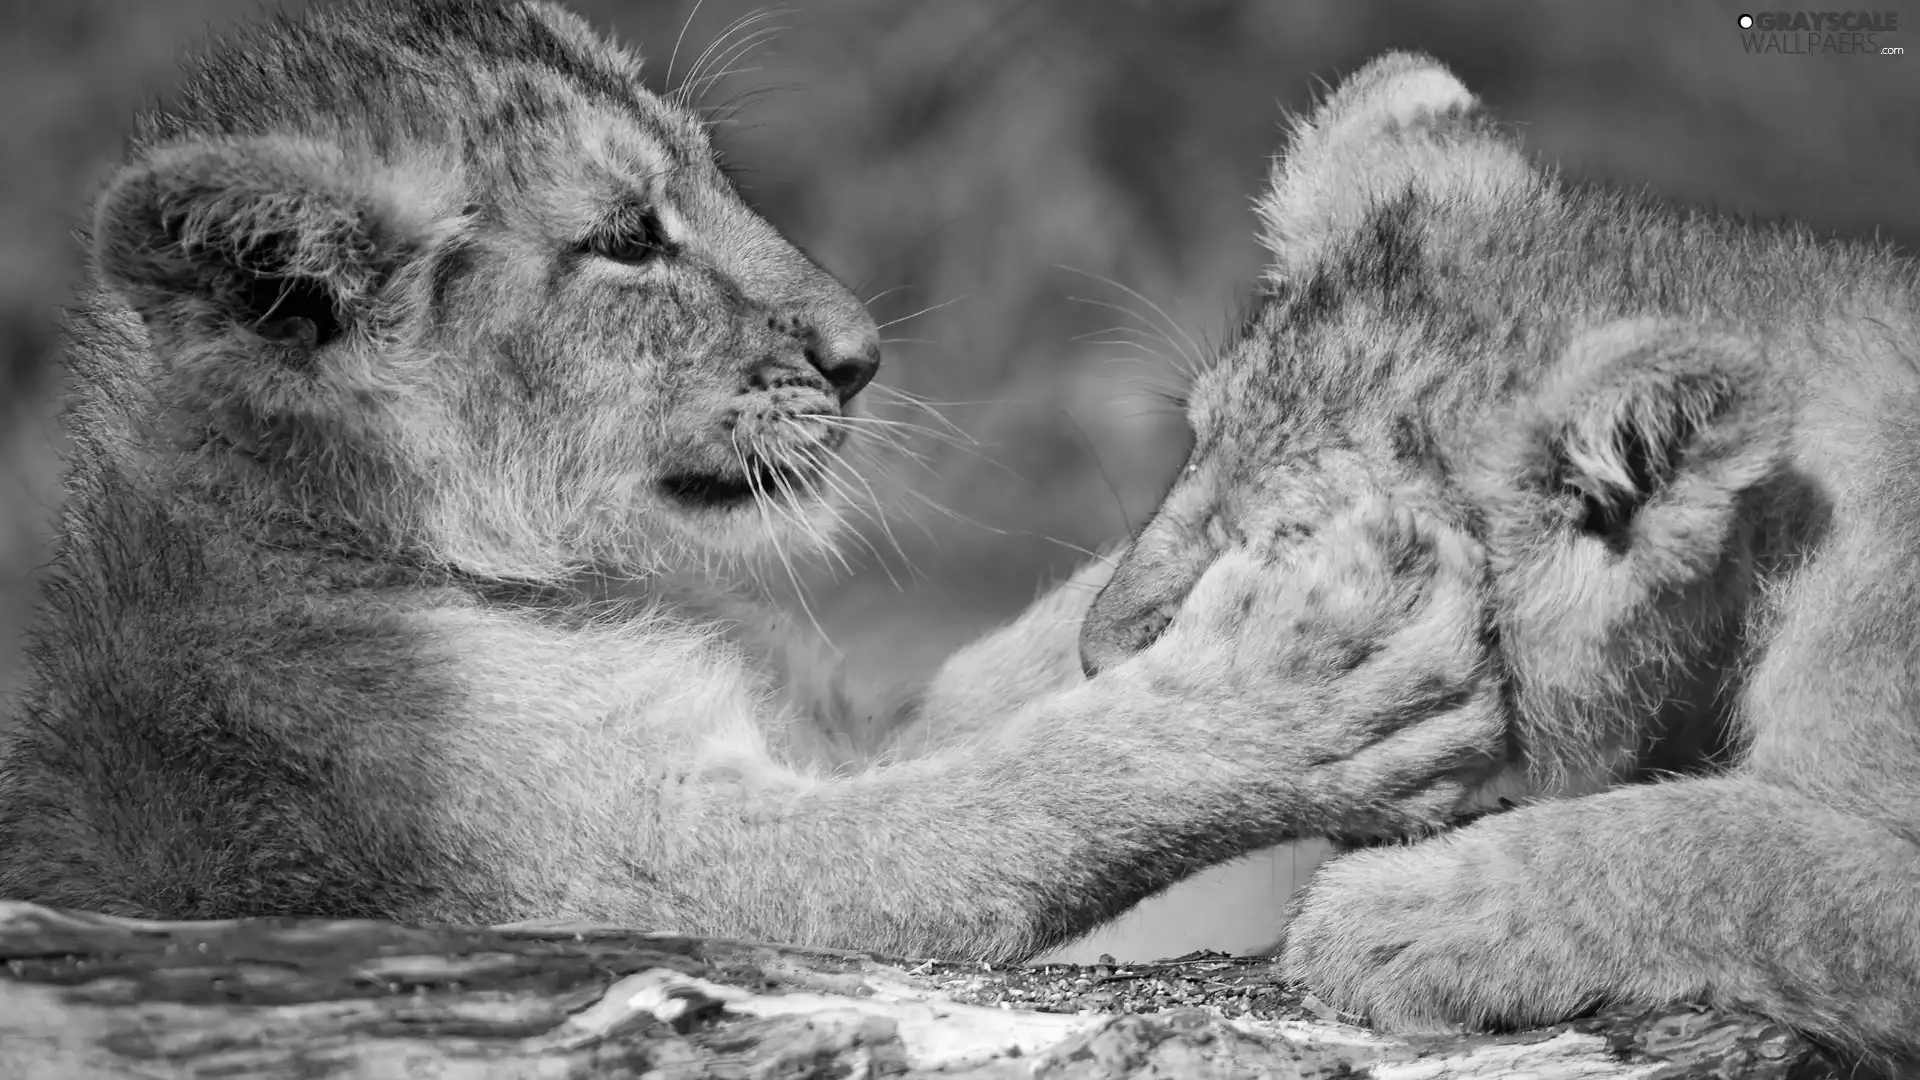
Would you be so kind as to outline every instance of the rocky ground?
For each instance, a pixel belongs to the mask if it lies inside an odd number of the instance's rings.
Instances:
[[[0,902],[0,1076],[29,1080],[136,1077],[733,1078],[1021,1077],[1080,1078],[1372,1077],[1378,1080],[1451,1080],[1480,1077],[1809,1080],[1843,1074],[1835,1059],[1768,1023],[1681,1007],[1654,1014],[1598,1016],[1537,1031],[1405,1040],[1380,1037],[1280,981],[1263,960],[1203,954],[1152,964],[1000,968],[582,927],[526,931],[409,927],[365,921],[263,920],[197,923],[141,922]]]

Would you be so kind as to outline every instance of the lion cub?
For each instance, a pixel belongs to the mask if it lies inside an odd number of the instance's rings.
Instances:
[[[1354,75],[1296,130],[1261,207],[1273,260],[1257,311],[1190,395],[1196,445],[1187,469],[1121,562],[1086,619],[1082,653],[1096,684],[1154,636],[1216,557],[1290,559],[1337,541],[1357,505],[1389,501],[1424,533],[1486,550],[1488,569],[1457,621],[1429,621],[1481,674],[1458,685],[1493,692],[1537,788],[1656,779],[1581,798],[1548,798],[1415,845],[1354,853],[1325,866],[1299,902],[1284,945],[1283,966],[1333,1003],[1396,1029],[1554,1021],[1599,1004],[1700,1000],[1761,1012],[1833,1042],[1895,1055],[1920,1049],[1920,276],[1887,248],[1818,241],[1802,228],[1756,228],[1567,183],[1527,161],[1448,71],[1423,56],[1389,55]],[[1381,559],[1316,584],[1326,594],[1385,592],[1424,566]],[[1300,617],[1284,641],[1240,642],[1240,648],[1344,644],[1318,617]],[[1409,672],[1405,700],[1379,699],[1370,721],[1397,710],[1412,725],[1438,700],[1412,697],[1432,672]],[[1383,780],[1356,762],[1329,776],[1334,804]],[[1326,713],[1322,738],[1354,715]]]
[[[704,571],[740,555],[833,543],[860,425],[856,399],[880,363],[875,326],[851,294],[742,204],[695,114],[642,88],[638,60],[552,4],[511,0],[354,0],[236,33],[191,66],[176,103],[144,120],[94,216],[91,291],[70,330],[73,451],[62,542],[32,637],[33,680],[0,733],[0,895],[127,914],[191,917],[283,913],[479,923],[566,918],[916,954],[1009,961],[1061,943],[1200,868],[1342,820],[1330,791],[1368,821],[1414,826],[1445,815],[1504,742],[1496,702],[1466,679],[1449,625],[1469,610],[1480,568],[1471,549],[1381,512],[1348,523],[1343,543],[1278,574],[1249,559],[1224,559],[1187,598],[1179,627],[1135,660],[1088,680],[1078,664],[1079,617],[1110,566],[1097,563],[944,667],[896,728],[874,724],[782,620]],[[1379,558],[1410,567],[1379,593],[1317,596],[1309,582]],[[1367,654],[1287,644],[1279,631],[1307,611]]]

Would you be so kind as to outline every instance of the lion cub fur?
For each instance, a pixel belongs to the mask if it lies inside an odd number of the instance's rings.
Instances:
[[[741,586],[749,558],[829,550],[861,479],[859,393],[879,363],[875,324],[850,293],[744,205],[695,111],[643,87],[636,57],[553,4],[514,0],[344,0],[234,32],[189,65],[181,92],[142,122],[93,216],[93,283],[69,329],[71,455],[61,544],[31,636],[32,677],[0,733],[0,895],[129,915],[192,917],[288,914],[478,923],[565,919],[926,955],[1014,960],[1066,941],[1196,870],[1296,835],[1357,822],[1410,830],[1442,820],[1465,794],[1464,772],[1502,754],[1499,713],[1439,623],[1458,618],[1481,569],[1476,557],[1378,506],[1352,517],[1323,570],[1364,581],[1375,558],[1419,566],[1384,590],[1318,595],[1250,560],[1222,559],[1176,631],[1120,669],[1087,680],[1078,662],[1079,617],[1112,564],[1097,560],[1003,629],[962,651],[900,709],[856,699],[815,642]],[[1273,637],[1304,610],[1367,650],[1236,646]],[[1398,723],[1441,697],[1456,707],[1408,729]]]
[[[1914,263],[1885,246],[1820,240],[1799,226],[1757,226],[1566,181],[1529,161],[1463,85],[1430,57],[1394,53],[1354,74],[1293,132],[1259,207],[1272,263],[1245,327],[1191,389],[1192,459],[1087,616],[1083,649],[1089,671],[1106,670],[1152,638],[1192,581],[1220,552],[1309,546],[1358,501],[1389,498],[1431,530],[1483,547],[1488,561],[1473,618],[1430,626],[1459,634],[1499,693],[1528,805],[1415,844],[1363,850],[1329,862],[1298,898],[1281,953],[1283,967],[1332,1004],[1400,1030],[1552,1022],[1597,1005],[1701,1001],[1758,1011],[1840,1045],[1894,1055],[1920,1052],[1920,295]],[[1410,572],[1381,560],[1374,574]]]

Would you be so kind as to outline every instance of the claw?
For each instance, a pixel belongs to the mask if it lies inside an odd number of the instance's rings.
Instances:
[[[1396,539],[1402,540],[1419,539],[1422,534],[1413,511],[1405,503],[1394,503],[1392,513],[1392,523],[1396,533]]]

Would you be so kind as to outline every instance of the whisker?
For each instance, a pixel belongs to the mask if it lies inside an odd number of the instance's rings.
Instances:
[[[771,532],[772,523],[762,502],[761,495],[744,451],[739,444],[738,431],[729,434],[729,443],[748,486],[756,511],[761,517],[763,526]],[[760,583],[760,577],[754,564],[747,562],[745,568],[751,577]]]
[[[710,106],[702,105],[708,126],[729,125],[739,132],[755,130],[767,126],[762,124],[740,125],[736,118],[751,105],[764,97],[789,94],[803,88],[800,83],[760,85],[736,92],[720,103]],[[735,174],[751,171],[736,167]]]
[[[794,567],[785,544],[774,544],[773,549],[794,591],[796,599],[806,617],[822,641],[838,655],[840,651],[820,625],[812,607],[810,592],[802,583]],[[769,534],[777,536],[769,508],[773,501],[767,494],[754,471],[749,466],[735,436],[733,445],[755,505]]]
[[[1196,377],[1203,366],[1202,361],[1169,336],[1166,332],[1138,313],[1122,305],[1092,298],[1070,296],[1068,301],[1111,310],[1123,314],[1142,323],[1143,327],[1128,328],[1117,327],[1096,333],[1127,332],[1138,334],[1150,341],[1163,343],[1173,350],[1175,357],[1162,357],[1187,377]]]
[[[917,491],[907,490],[907,494],[926,507],[967,526],[981,529],[998,536],[1008,537],[1023,536],[1049,543],[1089,558],[1098,557],[1099,552],[1071,542],[1034,530],[1002,528],[985,523],[950,508]]]
[[[1174,361],[1152,345],[1169,344],[1164,335],[1135,326],[1117,325],[1074,335],[1070,341],[1138,348],[1170,363]],[[1094,336],[1103,334],[1127,335],[1116,339],[1104,339]],[[1069,298],[1078,302],[1094,303],[1080,298]]]
[[[732,47],[734,35],[746,32],[757,24],[789,14],[789,9],[768,5],[761,5],[736,18],[715,35],[690,68],[688,78],[712,62],[716,56],[723,54]]]
[[[763,66],[728,68],[716,72],[709,76],[703,76],[702,80],[705,87],[701,92],[701,97],[720,81],[733,76],[756,73],[767,69]]]
[[[673,85],[672,78],[676,63],[678,54],[686,35],[703,4],[706,0],[696,0],[675,40],[661,86],[670,92]]]
[[[749,69],[735,67],[758,48],[789,28],[786,24],[770,23],[745,33],[745,25],[737,39],[715,55],[696,77],[690,75],[686,83],[686,102],[702,100],[717,82],[731,75],[743,73]],[[770,19],[792,14],[791,8],[765,9],[759,18]]]
[[[818,473],[821,482],[846,503],[881,528],[892,542],[892,534],[879,505],[879,500],[857,471],[849,469],[850,475],[866,486],[867,498],[864,502],[843,476],[836,475],[836,467],[842,463],[822,460],[822,455],[810,452],[805,454]],[[852,535],[873,557],[897,589],[901,585],[883,554],[861,530],[851,528]],[[893,541],[897,551],[897,541]]]
[[[865,490],[871,511],[870,518],[880,528],[895,552],[907,568],[911,577],[915,572],[915,567],[893,530],[879,496],[868,479],[857,470],[850,470],[850,474]],[[884,559],[876,552],[876,557],[886,571],[890,580],[898,587],[899,583]]]
[[[949,440],[972,443],[965,433],[951,428],[936,428],[906,420],[890,419],[869,413],[823,418],[823,423],[851,431],[869,432],[904,445],[904,440],[912,436],[923,436],[944,441]]]
[[[891,435],[898,434],[919,434],[948,444],[977,447],[981,445],[979,441],[961,429],[950,427],[944,430],[908,421],[891,419],[870,415],[844,415],[816,418],[827,424],[854,429],[869,428],[880,429]]]
[[[890,404],[925,415],[941,428],[970,445],[980,445],[978,441],[944,413],[942,409],[980,406],[1029,405],[1036,403],[1034,399],[1019,398],[988,399],[972,401],[937,401],[885,384],[876,383],[867,388],[883,405]]]
[[[1192,384],[1172,381],[1147,366],[1141,358],[1119,356],[1102,358],[1101,362],[1108,365],[1127,364],[1139,369],[1136,373],[1120,377],[1119,381],[1124,387],[1141,389],[1153,395],[1178,404],[1185,409]]]
[[[914,287],[909,283],[902,283],[885,289],[871,297],[860,302],[867,308],[887,296],[900,291]]]
[[[968,212],[963,210],[950,216],[938,224],[926,230],[905,248],[882,262],[860,281],[852,290],[856,294],[862,292],[884,271],[910,257],[950,225]]]
[[[687,104],[687,84],[684,80],[700,70],[701,66],[708,61],[716,48],[724,47],[722,43],[739,28],[762,16],[766,9],[761,8],[735,19],[720,31],[708,44],[693,62],[688,74],[680,85],[670,89],[670,93],[677,102],[683,105]]]
[[[752,42],[768,28],[764,27],[749,34],[745,33],[758,23],[790,14],[790,10],[784,8],[760,7],[736,19],[720,32],[693,63],[680,86],[673,91],[678,104],[689,107],[694,100],[694,88],[706,80],[706,73],[728,62],[725,58],[731,56],[737,59],[736,47],[740,42],[729,40],[737,34],[746,34],[745,40]]]
[[[1097,448],[1071,410],[1063,407],[1060,411],[1068,418],[1088,450],[1109,491],[1115,500],[1122,524],[1127,534],[1131,535],[1135,530],[1123,498],[1100,456]]]
[[[838,578],[851,575],[852,569],[845,552],[834,540],[833,530],[823,531],[802,508],[805,501],[783,472],[777,470],[773,476],[787,502],[791,519],[812,541],[809,551]],[[795,468],[794,455],[782,453],[780,463],[783,468]],[[828,502],[823,504],[834,514],[837,524],[842,522],[838,508]]]
[[[712,89],[722,81],[732,76],[757,72],[765,70],[764,66],[738,67],[734,65],[746,59],[752,50],[786,29],[784,25],[774,25],[757,31],[743,38],[733,51],[716,61],[711,70],[704,72],[696,79],[690,81],[689,86],[698,86],[698,90],[690,91],[690,103],[698,105]]]
[[[883,330],[887,328],[958,303],[970,298],[971,294],[964,294],[951,300],[929,306],[907,315],[878,324],[876,329]]]
[[[899,404],[929,412],[945,426],[951,426],[951,422],[939,413],[939,409],[1016,404],[1035,404],[1038,399],[1021,397],[967,400],[938,400],[913,393],[890,384],[876,382],[867,388],[866,393],[892,399]]]
[[[897,436],[890,436],[885,432],[877,432],[873,435],[885,448],[910,459],[925,469],[933,468],[933,461],[929,461],[926,455],[919,452],[904,442]]]
[[[906,425],[910,430],[1000,470],[1025,483],[1025,480],[1003,463],[994,459],[986,453],[983,445],[963,432],[957,435],[949,435],[933,429],[914,425]],[[924,455],[902,444],[898,447],[924,467],[931,468],[933,463]],[[869,420],[875,418],[859,418]]]
[[[1178,333],[1192,351],[1176,349],[1192,359],[1197,369],[1204,366],[1205,351],[1199,342],[1168,314],[1163,307],[1139,291],[1118,281],[1093,272],[1061,264],[1061,268],[1103,282],[1111,287],[1119,289],[1139,301],[1146,304],[1174,333]],[[1136,318],[1141,318],[1136,314],[1130,313]],[[1169,338],[1170,346],[1175,343]]]
[[[996,535],[1007,537],[1023,537],[1039,540],[1087,558],[1099,557],[1100,552],[1036,530],[1013,528],[1001,528],[985,524],[962,514],[952,511],[926,500],[928,505],[963,523],[986,530]]]

